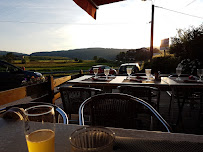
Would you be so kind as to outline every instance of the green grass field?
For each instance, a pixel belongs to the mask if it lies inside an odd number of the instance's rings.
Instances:
[[[59,57],[56,59],[52,57],[51,60],[44,59],[42,60],[38,60],[36,59],[31,61],[26,59],[26,63],[24,64],[23,65],[21,60],[14,60],[13,63],[16,66],[21,67],[25,67],[26,70],[41,72],[41,73],[46,72],[50,72],[65,71],[78,70],[78,72],[81,70],[88,70],[94,65],[102,64],[107,65],[111,67],[114,66],[115,68],[115,65],[111,63],[97,63],[93,60],[83,60],[83,62],[81,63],[77,61],[64,59],[65,58],[61,58],[61,61]],[[64,75],[71,74],[67,72],[63,74],[57,74],[60,75]],[[38,59],[40,59],[39,56]],[[55,75],[57,75],[56,73]]]

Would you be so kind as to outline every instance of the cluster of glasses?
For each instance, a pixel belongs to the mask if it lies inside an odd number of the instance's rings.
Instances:
[[[55,118],[54,107],[47,105],[37,105],[39,106],[35,106],[25,109],[24,124],[24,129],[28,150],[30,152],[55,152]],[[71,151],[78,152],[109,152],[113,151],[113,145],[115,138],[115,133],[109,129],[100,127],[85,127],[74,131],[71,135],[69,139],[71,146]],[[48,124],[53,123],[53,126]]]
[[[145,69],[145,73],[147,77],[147,80],[145,81],[152,81],[150,80],[151,74],[151,69]],[[132,68],[127,68],[126,71],[127,69],[128,78],[126,79],[130,79],[130,77],[132,72]]]
[[[200,82],[203,82],[202,78],[203,74],[203,69],[197,69],[197,74],[199,77],[200,78],[196,81]],[[181,80],[180,76],[182,72],[182,68],[176,68],[176,73],[178,76],[177,80]]]
[[[104,69],[104,73],[106,77],[107,80],[108,78],[108,74],[109,76],[110,69]],[[94,73],[95,77],[96,78],[97,78],[98,72],[98,68],[93,68]]]

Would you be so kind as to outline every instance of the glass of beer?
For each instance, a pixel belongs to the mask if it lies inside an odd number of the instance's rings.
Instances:
[[[197,69],[197,75],[200,77],[198,81],[197,79],[198,82],[202,82],[203,70],[203,69]]]
[[[147,77],[147,80],[145,81],[152,81],[150,79],[151,73],[151,69],[145,69],[145,73]]]
[[[25,136],[27,143],[28,151],[31,152],[54,152],[55,150],[55,116],[54,107],[53,107],[49,105],[36,105],[38,106],[33,106],[26,109],[25,108],[24,126]]]
[[[93,71],[95,75],[95,78],[97,78],[98,70],[98,68],[93,68]]]
[[[130,76],[132,72],[132,68],[126,68],[128,76],[128,79],[130,79]]]
[[[178,77],[177,76],[176,80],[181,80],[180,76],[182,71],[182,68],[176,68],[176,73]]]
[[[104,69],[104,73],[106,76],[106,81],[108,78],[108,74],[109,76],[110,69]]]

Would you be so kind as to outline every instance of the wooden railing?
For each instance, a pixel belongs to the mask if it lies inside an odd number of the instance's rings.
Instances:
[[[48,81],[43,83],[26,86],[21,87],[0,92],[0,106],[14,101],[22,99],[26,97],[30,97],[34,100],[31,101],[41,102],[45,102],[53,103],[54,105],[56,99],[60,98],[60,92],[57,91],[56,87],[57,87],[69,80],[73,78],[78,77],[82,75],[82,71],[80,71],[80,74],[75,75],[71,76],[67,76],[55,79],[53,79],[53,76],[49,76]]]

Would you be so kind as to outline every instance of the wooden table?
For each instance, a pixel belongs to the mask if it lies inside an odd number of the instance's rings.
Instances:
[[[94,76],[92,75],[85,75],[83,76],[69,81],[66,83],[73,85],[85,86],[92,87],[98,87],[100,88],[106,92],[112,92],[112,89],[116,89],[118,85],[134,85],[153,86],[158,88],[162,91],[172,91],[172,102],[174,99],[174,95],[178,87],[181,90],[186,90],[185,92],[183,91],[185,94],[185,95],[187,99],[188,92],[192,89],[203,89],[203,83],[198,83],[184,82],[184,80],[189,80],[188,77],[181,77],[182,81],[175,81],[176,77],[161,77],[161,81],[153,81],[147,82],[143,80],[144,81],[140,82],[126,80],[127,76],[117,76],[113,79],[109,81],[95,81],[91,79]],[[180,118],[181,119],[182,111],[183,110],[184,102],[182,102],[183,104],[178,104],[179,109],[179,113],[177,117],[177,121],[176,124],[178,124]],[[203,111],[203,94],[201,97],[200,112]],[[173,101],[172,103],[172,110],[173,108]],[[172,114],[171,118],[173,118],[173,114]],[[172,112],[173,113],[173,109]]]
[[[104,90],[111,89],[115,89],[120,85],[136,85],[149,86],[153,86],[161,89],[162,90],[166,90],[170,89],[167,87],[169,87],[168,83],[162,80],[158,81],[155,81],[157,80],[147,82],[147,81],[143,79],[142,82],[133,81],[127,80],[127,76],[116,76],[109,81],[98,81],[92,80],[93,75],[85,75],[78,78],[71,80],[67,81],[68,84],[75,85],[84,86],[95,87],[95,86],[104,88]],[[144,77],[145,79],[145,76],[141,76]]]
[[[182,126],[182,113],[185,102],[189,99],[192,100],[191,94],[196,95],[194,94],[198,92],[200,105],[200,108],[199,113],[201,114],[203,110],[203,83],[201,82],[197,82],[197,80],[190,80],[189,77],[181,77],[181,80],[176,80],[177,77],[162,77],[162,81],[166,82],[168,84],[172,91],[171,97],[172,110],[173,110],[174,102],[175,98],[176,99],[178,104],[179,112],[176,123],[177,126],[180,122]],[[173,116],[173,111],[172,112],[172,118]],[[181,98],[180,96],[181,94]],[[195,101],[195,98],[194,99]]]
[[[116,136],[114,148],[114,151],[119,152],[132,152],[136,151],[143,152],[151,151],[162,152],[185,152],[190,151],[188,152],[194,151],[196,152],[203,151],[203,136],[184,134],[180,134],[160,132],[155,132],[136,130],[129,129],[109,128],[115,132]],[[26,140],[25,140],[23,128],[23,121],[10,121],[0,118],[0,152],[27,152]],[[69,137],[72,132],[82,126],[76,125],[72,125],[56,124],[55,152],[70,152],[70,148]],[[49,124],[52,125],[54,124]]]
[[[179,81],[176,80],[177,77],[163,77],[161,78],[162,82],[166,83],[171,87],[175,87],[179,86],[188,87],[203,88],[203,83],[197,83],[196,80],[191,80],[187,77],[181,77],[181,80]]]

